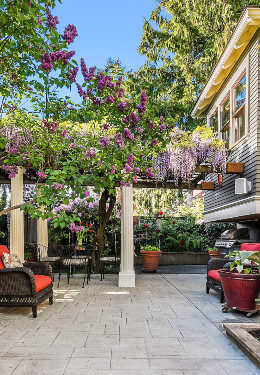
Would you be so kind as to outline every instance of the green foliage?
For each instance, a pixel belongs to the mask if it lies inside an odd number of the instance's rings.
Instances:
[[[146,251],[151,252],[155,251],[157,252],[161,250],[159,248],[154,246],[147,245],[142,247],[141,246],[141,251]]]
[[[0,3],[0,28],[1,32],[0,43],[0,91],[2,96],[9,97],[15,94],[25,94],[29,84],[28,78],[34,76],[37,72],[36,63],[40,58],[48,43],[51,43],[56,46],[59,40],[57,31],[49,31],[45,24],[46,18],[46,7],[48,6],[50,10],[55,6],[56,0],[34,0],[30,1],[26,0],[22,1],[18,0],[2,0]]]
[[[134,209],[135,215],[142,216],[148,216],[153,215],[161,211],[166,212],[170,215],[173,215],[183,203],[183,194],[181,190],[159,189],[153,189],[148,188],[146,189],[135,189],[133,197]]]
[[[193,216],[189,215],[182,217],[172,217],[161,214],[161,215],[146,217],[134,217],[134,241],[136,254],[140,252],[140,248],[148,244],[158,247],[163,252],[206,252],[214,245],[216,238],[219,238],[220,234],[229,227],[230,224],[220,223],[211,223],[206,225],[196,222]],[[210,230],[212,225],[214,229]]]
[[[260,252],[248,251],[235,251],[225,256],[232,259],[234,259],[230,264],[230,271],[237,270],[237,272],[247,274],[252,273],[255,268],[258,267],[258,271],[260,272]]]
[[[130,75],[131,81],[130,87],[144,87],[153,98],[152,105],[155,112],[159,112],[163,115],[167,114],[185,128],[192,128],[196,122],[189,115],[200,90],[205,85],[210,73],[228,40],[245,6],[250,5],[260,5],[260,0],[245,1],[237,0],[200,1],[196,0],[159,0],[159,5],[151,14],[150,19],[144,21],[143,34],[139,52],[147,57],[147,63],[138,71]]]

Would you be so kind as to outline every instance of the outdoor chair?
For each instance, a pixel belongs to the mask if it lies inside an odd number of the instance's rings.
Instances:
[[[230,262],[231,261],[227,258],[228,259],[210,259],[207,265],[207,275],[206,288],[206,292],[208,295],[211,288],[213,290],[220,294],[220,303],[223,303],[225,298],[223,290],[220,276],[218,271],[221,269],[226,268]],[[242,244],[241,245],[241,251],[260,251],[260,243],[244,243]]]
[[[58,287],[60,283],[61,273],[61,268],[65,268],[67,275],[67,282],[69,283],[70,279],[75,272],[76,268],[84,269],[84,273],[83,284],[82,288],[84,288],[86,278],[87,276],[87,285],[90,280],[91,270],[91,261],[92,247],[88,245],[77,246],[73,245],[61,245],[59,253],[60,257],[60,261],[59,276]]]
[[[3,253],[10,253],[6,246],[0,244],[0,306],[5,307],[9,306],[16,307],[32,307],[33,318],[37,318],[37,306],[49,297],[49,303],[53,304],[53,295],[52,272],[51,266],[48,264],[40,262],[27,262],[23,264],[23,267],[9,268],[5,268],[2,259]]]
[[[120,262],[120,258],[117,251],[117,247],[114,252],[114,255],[110,256],[101,257],[100,260],[100,268],[101,280],[100,278],[101,282],[104,278],[106,266],[110,266],[115,268],[116,270],[119,266]]]
[[[230,262],[230,260],[228,259],[210,259],[207,264],[207,275],[206,288],[206,292],[208,295],[211,288],[213,290],[220,294],[220,303],[224,303],[224,294],[223,290],[220,276],[218,272],[218,270],[222,269],[226,264]]]
[[[53,270],[58,268],[60,272],[60,257],[59,252],[58,245],[50,244],[47,246],[39,244],[37,246],[37,257],[40,262],[42,262],[50,264]],[[53,273],[53,283],[54,281],[54,271]]]

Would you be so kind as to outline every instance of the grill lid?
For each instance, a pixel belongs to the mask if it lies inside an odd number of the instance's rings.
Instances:
[[[244,240],[249,239],[250,232],[248,228],[240,228],[238,229],[230,229],[222,233],[220,237],[223,240],[235,240],[242,239]]]

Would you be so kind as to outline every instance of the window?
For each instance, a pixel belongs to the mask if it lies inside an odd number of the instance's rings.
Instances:
[[[222,138],[225,142],[227,148],[229,148],[229,144],[230,126],[230,97],[228,97],[223,103],[221,107],[221,128]]]
[[[249,58],[246,58],[226,85],[224,90],[217,98],[214,106],[207,117],[207,124],[217,132],[219,131],[220,138],[224,141],[225,145],[228,149],[244,138],[248,131],[248,84]]]
[[[236,142],[240,139],[245,135],[245,112],[246,90],[246,76],[245,73],[234,88],[234,113],[233,117],[234,137],[234,142]]]
[[[214,111],[216,112],[211,116],[210,121],[210,127],[212,127],[215,132],[218,132],[218,111]]]

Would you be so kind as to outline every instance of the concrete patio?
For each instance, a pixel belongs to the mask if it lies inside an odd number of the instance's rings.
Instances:
[[[0,375],[34,374],[77,375],[83,374],[94,375],[185,375],[206,374],[223,375],[258,374],[259,370],[246,358],[224,334],[221,324],[225,322],[260,322],[259,317],[247,318],[242,314],[235,313],[222,314],[218,296],[214,293],[205,295],[205,274],[138,274],[137,279],[137,287],[133,289],[118,288],[116,275],[107,275],[101,283],[97,275],[92,276],[90,284],[83,289],[81,276],[72,279],[69,286],[63,277],[59,290],[55,280],[55,303],[51,306],[46,302],[39,307],[38,319],[32,319],[31,309],[13,308],[0,308]]]

